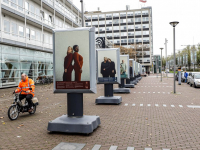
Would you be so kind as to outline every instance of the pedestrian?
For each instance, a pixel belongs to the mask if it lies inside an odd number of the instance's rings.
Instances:
[[[148,71],[148,76],[150,76],[150,71]]]
[[[187,83],[188,72],[187,74],[186,70],[184,74],[185,79],[185,83]]]

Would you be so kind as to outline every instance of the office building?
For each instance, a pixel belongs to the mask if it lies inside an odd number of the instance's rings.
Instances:
[[[99,11],[89,12],[85,12],[85,16],[87,17],[87,20],[85,20],[85,25],[89,27],[91,26],[95,26],[96,28],[96,38],[99,37],[105,37],[115,45],[121,46],[134,49],[132,51],[127,52],[130,56],[130,58],[134,58],[137,62],[141,63],[143,67],[145,67],[148,72],[152,64],[151,56],[153,55],[153,41],[152,18],[152,8],[150,7],[143,7],[140,9],[129,9],[129,6],[126,6],[126,10],[121,11],[103,12]],[[136,51],[136,56],[134,55],[134,51]],[[123,52],[124,53],[126,54],[126,52]]]
[[[1,7],[0,8],[0,50],[0,88],[8,87],[17,85],[21,79],[21,72],[25,73],[31,78],[35,81],[40,77],[49,77],[53,76],[53,60],[52,29],[59,28],[71,28],[80,27],[82,23],[81,17],[81,13],[73,3],[69,0],[1,0],[0,3]]]

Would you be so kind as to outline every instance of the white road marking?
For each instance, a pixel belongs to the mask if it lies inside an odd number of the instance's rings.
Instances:
[[[158,93],[160,93],[159,91]]]
[[[184,107],[181,105],[179,105],[179,107]]]
[[[171,105],[171,107],[176,107],[173,105]]]
[[[166,104],[163,104],[163,107],[166,107]]]
[[[150,93],[149,91],[148,93]]]
[[[154,91],[153,93],[155,93]]]
[[[112,146],[108,149],[111,150],[117,150],[117,147],[119,146]]]
[[[124,106],[128,106],[128,102],[127,104],[126,102]]]
[[[91,149],[94,150],[99,150],[101,146],[102,145],[93,145],[95,146]]]
[[[132,106],[135,106],[135,104],[132,104]]]
[[[143,106],[143,104],[140,104],[140,106]]]
[[[151,104],[146,105],[149,106],[151,106]]]
[[[187,107],[192,108],[200,108],[200,106],[196,105],[187,105]]]
[[[127,150],[134,150],[134,147],[127,147]]]
[[[156,104],[154,105],[157,107],[160,105]]]
[[[143,93],[145,93],[144,91]]]

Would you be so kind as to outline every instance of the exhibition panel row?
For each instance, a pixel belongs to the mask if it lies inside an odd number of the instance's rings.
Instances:
[[[53,58],[54,62],[54,93],[96,93],[96,84],[105,84],[109,83],[116,84],[120,84],[121,79],[129,79],[131,74],[129,62],[129,55],[120,55],[120,51],[118,48],[100,49],[95,50],[95,28],[83,28],[54,30],[53,38],[54,40],[54,54]],[[141,65],[133,60],[132,65],[134,71],[134,75],[139,75]]]

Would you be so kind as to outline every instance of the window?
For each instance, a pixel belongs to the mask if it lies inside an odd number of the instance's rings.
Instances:
[[[52,36],[49,36],[49,42],[52,46]]]
[[[149,28],[149,24],[143,24],[143,28]]]
[[[120,26],[120,29],[123,30],[127,30],[127,28],[125,24],[124,26]]]
[[[135,18],[135,22],[141,22],[141,18]]]
[[[44,43],[47,44],[49,43],[48,35],[46,34],[44,34],[43,38],[44,36]]]
[[[127,39],[121,39],[121,43],[127,43]]]
[[[134,36],[134,32],[128,32],[128,36]]]
[[[19,35],[20,37],[24,37],[24,27],[20,26],[19,27]]]
[[[40,10],[36,7],[35,10],[36,18],[40,20],[41,20]]]
[[[134,29],[134,25],[128,25],[128,29]]]
[[[106,31],[112,31],[112,27],[106,27]]]
[[[30,11],[32,16],[35,16],[35,9],[33,5],[30,5]]]
[[[41,41],[41,34],[38,30],[36,33],[36,39],[37,41]]]
[[[44,18],[46,23],[48,24],[48,14],[44,13]]]
[[[106,20],[106,24],[112,24],[112,20]]]
[[[114,37],[119,37],[121,35],[118,33],[114,33]]]
[[[121,32],[121,36],[127,36],[127,32]]]
[[[49,15],[49,22],[51,22],[52,24],[53,20],[53,19],[51,15]]]
[[[143,16],[142,21],[149,21],[149,18],[148,17],[144,17]]]
[[[135,17],[137,15],[141,15],[141,11],[136,11],[135,13]]]
[[[120,17],[126,17],[126,12],[122,12],[124,13],[120,13]]]
[[[135,29],[141,29],[141,25],[135,25]]]
[[[30,29],[28,28],[26,28],[26,38],[30,38]]]
[[[143,31],[143,35],[149,35],[149,31]]]
[[[92,25],[98,25],[98,21],[94,21],[93,20]]]
[[[13,22],[11,24],[11,31],[13,36],[17,36],[17,24]]]
[[[11,33],[10,32],[10,22],[6,20],[4,20],[4,32],[7,34]]]
[[[26,13],[29,13],[29,3],[27,2],[25,2],[25,7]]]
[[[6,3],[9,4],[9,1],[7,0],[4,0],[2,1]]]
[[[108,38],[111,38],[112,37],[112,33],[108,33],[106,34]]]
[[[101,18],[105,18],[105,14],[101,14],[100,16],[99,14],[99,20]]]
[[[15,8],[17,8],[16,1],[17,0],[11,0],[11,6]]]
[[[133,16],[133,12],[127,12],[127,16]]]
[[[113,24],[119,24],[119,19],[114,19],[113,22]]]
[[[31,30],[31,39],[35,40],[36,39],[35,32],[36,31]]]
[[[106,14],[106,18],[112,18],[112,14]]]
[[[98,15],[94,15],[93,14],[92,19],[98,19]]]
[[[91,22],[85,22],[86,26],[91,26]]]
[[[99,25],[104,25],[105,23],[105,21],[99,21]]]
[[[126,19],[120,19],[120,23],[126,23]]]
[[[115,26],[114,25],[113,30],[119,30],[119,26]]]
[[[18,0],[18,9],[21,11],[23,11],[23,0]]]
[[[113,17],[119,17],[119,13],[115,13],[114,12]]]
[[[133,18],[126,19],[128,20],[128,23],[133,23],[134,22]]]

